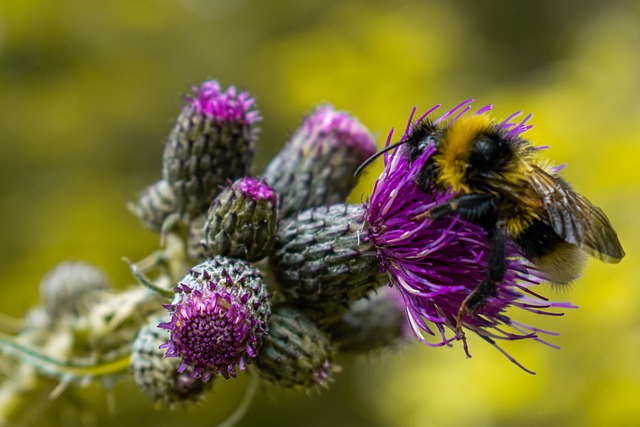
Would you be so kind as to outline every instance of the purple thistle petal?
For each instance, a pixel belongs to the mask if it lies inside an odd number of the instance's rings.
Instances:
[[[455,113],[459,110],[465,107],[470,107],[470,104],[475,100],[472,98],[464,101],[434,121],[434,124],[438,124],[446,120]],[[469,108],[465,108],[464,112],[468,111]],[[460,117],[458,116],[460,115],[456,116],[454,120]]]
[[[265,200],[270,201],[273,205],[277,205],[277,193],[270,187],[261,180],[251,177],[246,177],[239,180],[238,185],[240,192],[249,199],[255,201]]]
[[[206,81],[199,86],[191,86],[195,96],[186,98],[197,112],[220,121],[251,124],[261,119],[257,111],[251,109],[255,105],[255,100],[245,90],[238,95],[235,86],[230,86],[226,92],[222,92],[220,85],[217,81]]]

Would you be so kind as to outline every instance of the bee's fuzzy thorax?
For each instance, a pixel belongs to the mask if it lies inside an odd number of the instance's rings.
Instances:
[[[549,173],[555,174],[555,167],[543,157],[540,150],[533,147],[527,140],[523,139],[492,119],[487,113],[468,116],[458,117],[446,126],[434,159],[438,169],[437,184],[444,189],[450,189],[455,192],[469,193],[477,190],[469,178],[469,156],[474,143],[479,135],[497,135],[506,141],[512,154],[510,160],[499,170],[493,171],[508,182],[516,183],[529,172],[532,165],[537,166]]]
[[[438,183],[442,188],[452,188],[453,191],[469,192],[468,182],[466,174],[470,147],[475,137],[479,134],[491,130],[493,126],[492,119],[486,114],[472,116],[462,117],[454,121],[447,126],[445,132],[442,142],[434,158],[439,170]]]

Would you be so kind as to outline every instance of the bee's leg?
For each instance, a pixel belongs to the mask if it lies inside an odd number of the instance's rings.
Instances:
[[[445,217],[451,214],[457,215],[461,218],[467,221],[481,226],[488,231],[493,228],[496,221],[498,212],[494,198],[490,195],[474,194],[464,194],[450,199],[446,202],[436,206],[425,212],[411,219],[414,221],[418,221],[428,217],[435,220]]]
[[[463,337],[462,324],[464,316],[472,314],[482,307],[486,300],[495,294],[498,285],[503,279],[505,271],[505,247],[507,239],[506,221],[500,217],[495,199],[491,195],[473,194],[465,194],[451,198],[446,202],[436,206],[425,213],[418,216],[413,220],[417,220],[427,217],[434,219],[442,218],[451,214],[457,215],[462,219],[486,229],[487,235],[488,250],[486,255],[487,265],[487,275],[483,280],[464,300],[457,314],[456,327],[458,336]]]
[[[486,256],[487,262],[487,275],[483,281],[465,298],[458,312],[457,319],[457,330],[461,333],[461,327],[464,316],[475,312],[483,306],[487,299],[495,295],[498,283],[503,280],[505,271],[505,251],[507,236],[506,221],[503,219],[499,219],[494,222],[493,228],[487,230],[488,234],[488,251]]]

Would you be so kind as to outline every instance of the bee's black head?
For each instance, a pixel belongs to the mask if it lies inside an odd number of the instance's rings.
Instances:
[[[439,142],[437,136],[439,134],[438,128],[431,122],[426,119],[415,125],[409,135],[404,139],[387,146],[374,154],[362,163],[355,172],[353,176],[358,176],[363,169],[381,155],[386,152],[400,145],[406,144],[407,148],[405,152],[408,156],[410,163],[413,163],[426,149],[431,144],[438,146]]]
[[[439,134],[438,128],[429,120],[424,120],[417,124],[416,124],[406,140],[407,146],[407,153],[410,163],[412,163],[432,144],[437,147],[439,142],[438,134]]]

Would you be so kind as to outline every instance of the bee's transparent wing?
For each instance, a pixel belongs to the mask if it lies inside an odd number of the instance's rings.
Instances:
[[[589,202],[586,198],[572,189],[570,185],[560,178],[551,175],[535,166],[527,176],[528,183],[542,201],[546,217],[542,218],[552,227],[555,232],[567,242],[581,247],[593,256],[605,262],[615,263],[621,260],[625,254],[615,231],[603,211]]]

